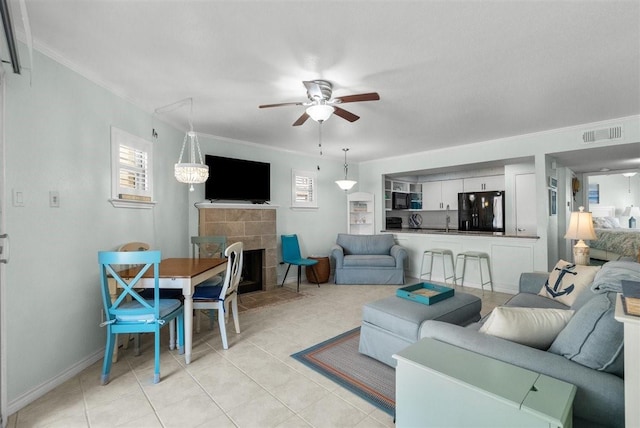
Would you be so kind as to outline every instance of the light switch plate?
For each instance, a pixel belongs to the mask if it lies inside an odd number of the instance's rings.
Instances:
[[[54,207],[56,208],[60,207],[60,199],[59,192],[57,191],[49,191],[49,201],[50,207]]]
[[[24,207],[24,195],[23,191],[15,189],[12,189],[12,198],[13,206],[16,207]]]

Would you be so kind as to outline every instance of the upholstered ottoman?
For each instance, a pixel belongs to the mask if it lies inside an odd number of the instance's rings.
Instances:
[[[422,323],[427,320],[436,320],[464,326],[480,319],[481,302],[480,298],[469,294],[456,291],[455,295],[447,299],[431,305],[426,305],[395,296],[390,297],[368,303],[363,308],[359,347],[359,352],[376,359],[390,366],[395,367],[396,362],[391,356],[417,341],[420,336],[420,331]]]

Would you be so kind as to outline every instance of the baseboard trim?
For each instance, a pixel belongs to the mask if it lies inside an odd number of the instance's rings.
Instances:
[[[72,378],[104,357],[104,348],[92,354],[70,367],[66,370],[53,378],[39,385],[8,403],[6,416],[10,416],[35,401],[49,392]]]

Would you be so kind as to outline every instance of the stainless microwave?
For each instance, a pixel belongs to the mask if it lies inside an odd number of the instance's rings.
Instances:
[[[396,210],[405,209],[409,209],[411,200],[410,199],[410,193],[406,193],[392,192],[392,209]]]

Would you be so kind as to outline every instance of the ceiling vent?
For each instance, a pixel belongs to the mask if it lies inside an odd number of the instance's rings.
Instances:
[[[609,127],[582,131],[580,138],[583,143],[592,143],[606,141],[611,141],[618,140],[622,139],[623,135],[623,129],[621,125],[618,125]]]

